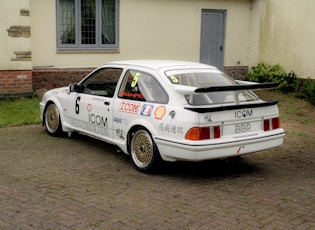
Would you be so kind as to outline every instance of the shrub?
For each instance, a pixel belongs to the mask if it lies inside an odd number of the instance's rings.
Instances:
[[[309,78],[305,79],[297,78],[296,74],[292,70],[289,74],[285,73],[280,65],[269,65],[263,62],[259,62],[257,66],[253,66],[248,74],[248,78],[250,81],[262,83],[265,82],[274,82],[279,83],[277,90],[281,91],[282,93],[287,94],[292,93],[297,97],[308,101],[315,105],[315,81]]]
[[[309,95],[308,94],[308,99],[314,106],[315,104],[315,81],[312,81],[312,84],[308,87],[308,91]]]
[[[283,71],[280,65],[276,65],[272,66],[267,64],[263,62],[260,62],[257,66],[253,66],[248,76],[249,80],[252,81],[261,83],[266,82],[279,82],[278,79],[280,79],[284,78],[286,74]]]

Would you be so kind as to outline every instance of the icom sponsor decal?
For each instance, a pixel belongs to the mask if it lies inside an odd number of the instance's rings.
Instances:
[[[92,105],[88,104],[86,108],[88,112],[88,117],[87,121],[82,120],[78,119],[72,118],[69,120],[72,125],[91,132],[106,136],[109,136],[107,118],[97,114],[92,113]],[[75,101],[75,113],[80,116],[80,103],[81,97],[77,97]]]
[[[146,116],[150,116],[153,110],[154,105],[153,107],[153,105],[145,104],[142,106],[141,113],[141,115]]]
[[[139,110],[141,104],[139,103],[131,102],[123,101],[120,103],[119,110],[121,112],[125,112],[130,113],[137,114]]]
[[[166,112],[166,110],[165,106],[160,106],[156,108],[154,112],[155,118],[155,119],[160,120],[163,118]]]
[[[69,120],[72,125],[80,128],[86,131],[88,131],[105,136],[109,136],[108,128],[107,123],[107,118],[102,117],[97,115],[92,114],[94,115],[89,114],[89,120],[88,122],[81,120],[73,118],[70,118]]]
[[[235,111],[235,118],[240,118],[253,117],[253,111],[251,110],[237,110],[239,111]]]
[[[93,113],[89,113],[88,116],[89,120],[88,118],[90,124],[92,124],[103,127],[107,127],[107,116],[105,119],[103,116],[94,114]]]

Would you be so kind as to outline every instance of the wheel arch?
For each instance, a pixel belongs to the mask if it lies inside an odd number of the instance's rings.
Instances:
[[[133,132],[139,128],[142,128],[149,132],[154,142],[154,137],[156,134],[156,130],[152,124],[148,122],[143,122],[143,120],[140,124],[140,122],[136,122],[131,125],[127,134],[126,143],[127,149],[127,153],[130,154],[131,152],[130,146],[131,142],[131,140]]]
[[[46,111],[49,105],[51,104],[55,104],[57,106],[60,116],[60,120],[62,128],[63,126],[63,111],[61,105],[58,100],[52,98],[50,99],[46,102],[45,107],[43,112],[43,116],[42,125],[45,125],[45,121]]]

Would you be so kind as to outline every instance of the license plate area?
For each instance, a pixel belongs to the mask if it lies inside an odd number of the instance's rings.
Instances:
[[[223,136],[232,135],[234,135],[248,133],[260,131],[262,130],[262,124],[261,120],[257,120],[255,121],[242,122],[236,123],[224,124],[223,129]]]

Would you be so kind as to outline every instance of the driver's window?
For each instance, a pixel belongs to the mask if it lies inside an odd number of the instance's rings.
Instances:
[[[119,79],[123,70],[124,69],[116,68],[103,68],[101,69],[100,69],[94,73],[82,84],[83,88],[83,93],[88,94],[107,97],[113,97]]]

